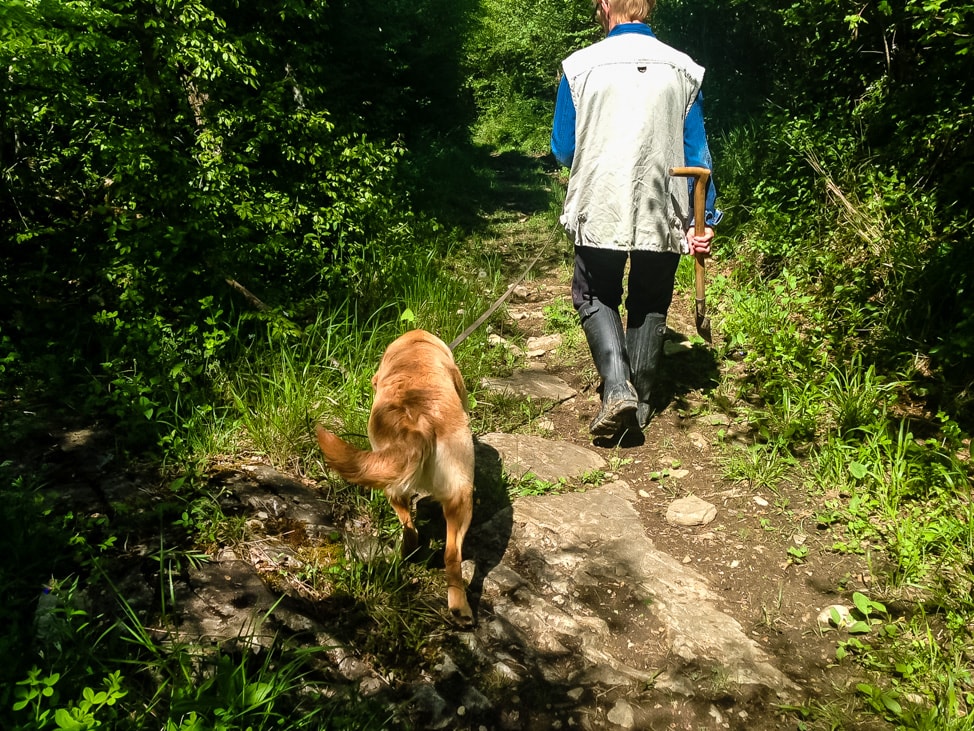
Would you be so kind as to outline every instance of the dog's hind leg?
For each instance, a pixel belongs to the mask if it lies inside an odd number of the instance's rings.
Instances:
[[[462,545],[472,517],[472,488],[469,486],[457,492],[453,500],[442,504],[446,525],[446,542],[444,560],[448,591],[448,606],[455,622],[464,627],[471,627],[474,623],[473,614],[468,601],[462,574]]]
[[[418,549],[418,533],[413,522],[411,506],[411,501],[407,498],[403,500],[390,497],[390,503],[395,511],[399,520],[403,527],[403,536],[401,554],[403,558],[408,557]]]

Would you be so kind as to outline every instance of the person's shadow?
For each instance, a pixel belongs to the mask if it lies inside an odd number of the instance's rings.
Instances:
[[[711,390],[719,384],[720,376],[717,346],[704,344],[697,340],[689,351],[671,356],[664,355],[660,371],[659,385],[654,396],[654,410],[661,411],[674,402],[681,403],[690,392],[698,390],[706,392]],[[690,339],[689,335],[670,330],[667,336],[667,342],[684,342]]]

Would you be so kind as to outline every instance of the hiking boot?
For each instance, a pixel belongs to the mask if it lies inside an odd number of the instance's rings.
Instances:
[[[652,392],[658,377],[666,332],[666,316],[658,313],[649,313],[639,323],[630,318],[625,335],[626,347],[628,352],[633,384],[637,393],[638,403],[636,411],[636,420],[640,429],[645,429],[649,422],[652,414],[651,400]]]
[[[630,369],[626,351],[626,343],[620,315],[617,309],[611,308],[596,300],[582,305],[578,310],[584,332],[595,364],[601,378],[601,408],[589,426],[592,436],[613,436],[629,422],[637,409],[637,391],[629,380]]]

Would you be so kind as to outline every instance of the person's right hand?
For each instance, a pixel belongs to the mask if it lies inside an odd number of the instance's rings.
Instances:
[[[713,228],[709,226],[705,228],[703,235],[697,236],[692,227],[687,231],[686,236],[689,249],[690,256],[702,255],[708,258],[711,254],[711,243],[714,237],[715,233]]]

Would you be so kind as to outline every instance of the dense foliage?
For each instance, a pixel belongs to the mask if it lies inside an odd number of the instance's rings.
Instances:
[[[974,306],[968,293],[974,258],[963,231],[971,216],[972,109],[974,6],[944,2],[836,2],[819,5],[783,3],[670,3],[661,8],[661,29],[710,68],[706,85],[714,129],[722,133],[721,174],[735,208],[731,233],[746,232],[740,256],[757,261],[761,275],[787,268],[805,273],[825,307],[833,309],[834,344],[850,353],[863,345],[887,363],[903,354],[931,355],[938,368],[961,389],[971,382],[974,339]]]
[[[258,5],[205,0],[165,2],[14,0],[0,6],[0,168],[0,232],[5,242],[0,270],[0,366],[5,376],[2,396],[49,394],[94,414],[106,410],[138,430],[156,423],[164,434],[191,411],[208,374],[248,332],[248,311],[273,321],[275,312],[294,314],[313,300],[337,304],[349,297],[379,302],[409,277],[413,263],[435,245],[435,224],[416,211],[399,180],[409,144],[465,126],[456,80],[464,4],[440,2],[354,5],[300,0]]]
[[[560,62],[567,50],[577,48],[597,40],[599,31],[589,1],[542,0],[529,6],[507,0],[485,0],[477,26],[467,42],[466,61],[469,69],[468,84],[478,109],[477,134],[480,139],[501,148],[524,149],[543,154],[547,151],[550,132],[550,120],[560,72]]]

